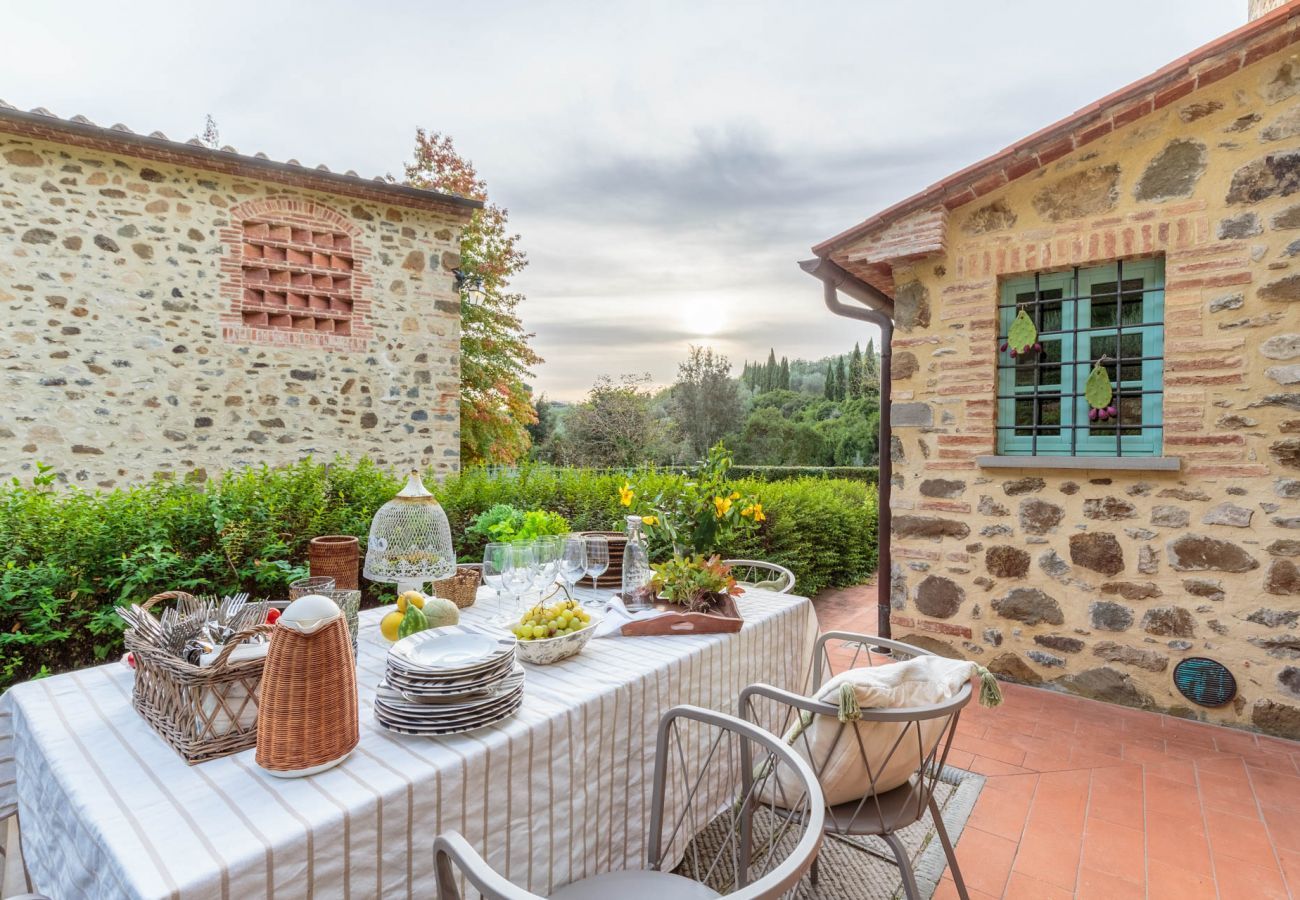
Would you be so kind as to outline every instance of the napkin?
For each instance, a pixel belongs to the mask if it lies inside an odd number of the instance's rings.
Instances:
[[[248,692],[241,682],[226,686],[226,700],[228,707],[239,710],[237,721],[231,719],[211,691],[204,691],[200,702],[202,716],[196,718],[196,728],[201,734],[205,731],[205,721],[210,722],[210,737],[223,737],[233,732],[246,733],[253,728],[257,720],[257,704],[246,700]],[[233,650],[227,662],[234,663],[267,656],[269,642],[241,644]],[[211,666],[223,648],[218,647],[215,651],[201,655],[199,666]]]
[[[593,636],[597,638],[621,635],[623,626],[629,622],[653,619],[665,614],[662,610],[650,608],[633,612],[628,609],[620,596],[614,595],[610,599],[604,612],[604,617],[597,625]]]

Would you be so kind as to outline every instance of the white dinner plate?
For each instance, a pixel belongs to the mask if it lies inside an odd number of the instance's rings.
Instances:
[[[408,725],[387,717],[376,706],[376,719],[382,727],[398,733],[416,736],[436,736],[460,734],[493,725],[515,714],[522,704],[522,696],[512,704],[479,719],[464,722],[455,726]]]
[[[423,696],[440,697],[448,697],[467,696],[491,690],[520,668],[512,658],[508,664],[492,671],[475,680],[449,683],[410,677],[394,670],[388,670],[385,677],[390,686],[404,692]]]
[[[411,635],[396,642],[390,649],[390,654],[406,667],[446,675],[473,670],[513,651],[517,642],[513,635],[504,636],[442,629],[431,629]]]
[[[470,669],[451,672],[442,672],[413,668],[403,664],[402,660],[390,656],[387,661],[387,670],[409,680],[429,683],[447,687],[472,683],[483,680],[501,670],[508,670],[513,663],[516,655],[515,650],[511,651],[482,665]]]
[[[387,719],[412,726],[423,725],[452,727],[490,716],[519,702],[522,692],[522,688],[509,694],[493,698],[489,705],[473,710],[457,710],[446,712],[439,707],[405,704],[398,707],[380,699],[376,699],[377,711]]]
[[[467,695],[449,696],[433,696],[406,691],[389,682],[381,682],[378,688],[377,697],[390,705],[399,706],[404,705],[433,706],[441,709],[458,708],[475,708],[491,702],[518,689],[523,684],[525,676],[522,668],[516,667],[511,673],[490,687],[475,691]]]

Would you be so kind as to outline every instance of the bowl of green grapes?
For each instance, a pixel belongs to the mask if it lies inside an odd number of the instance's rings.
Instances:
[[[580,652],[592,637],[599,617],[570,598],[552,603],[543,602],[527,609],[510,631],[518,638],[517,655],[523,662],[538,665],[551,664],[573,656]]]

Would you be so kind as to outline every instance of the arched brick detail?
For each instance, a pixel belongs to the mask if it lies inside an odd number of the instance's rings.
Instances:
[[[230,208],[230,223],[218,235],[226,250],[221,265],[222,276],[221,295],[229,305],[221,317],[223,338],[229,342],[308,347],[329,350],[364,350],[374,332],[370,321],[372,282],[366,271],[372,252],[362,243],[363,229],[339,211],[310,199],[294,197],[270,197],[247,201]]]

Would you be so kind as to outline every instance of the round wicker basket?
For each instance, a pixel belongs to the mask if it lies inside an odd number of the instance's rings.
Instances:
[[[476,599],[477,590],[481,583],[481,568],[477,566],[463,566],[458,566],[455,574],[445,579],[432,582],[432,591],[435,596],[453,601],[458,608],[466,608],[473,605]]]
[[[312,538],[309,544],[308,556],[311,576],[333,577],[335,581],[335,588],[341,590],[355,590],[359,588],[358,574],[359,542],[358,537],[345,535],[329,535]]]

